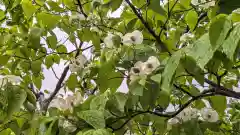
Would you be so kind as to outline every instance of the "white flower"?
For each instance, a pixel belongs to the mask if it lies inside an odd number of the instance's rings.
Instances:
[[[171,125],[175,125],[180,123],[179,119],[177,118],[172,118],[168,120],[168,123]]]
[[[238,9],[240,8],[236,9],[233,11],[231,12],[233,13],[240,14],[240,9]]]
[[[76,59],[72,59],[71,62],[72,62],[69,66],[70,71],[73,72],[77,72],[81,70],[82,69],[83,69],[84,65],[87,61],[87,58],[83,55],[79,55]]]
[[[69,122],[67,121],[69,120],[65,120],[63,124],[63,128],[68,132],[72,133],[73,132],[77,129],[76,126]]]
[[[100,32],[99,28],[97,27],[91,27],[90,29],[91,31]]]
[[[201,111],[201,115],[203,119],[204,120],[208,122],[217,122],[219,118],[219,117],[218,113],[214,110],[210,108],[203,108]]]
[[[191,3],[196,6],[199,5],[201,7],[206,9],[210,7],[215,6],[215,1],[209,1],[211,0],[205,1],[207,0],[192,0]]]
[[[18,76],[12,75],[4,75],[6,76],[2,76],[0,79],[0,86],[2,86],[6,84],[8,83],[6,82],[9,82],[13,84],[19,84],[20,83],[22,79]]]
[[[128,33],[123,36],[122,41],[123,44],[128,45],[137,44],[141,44],[143,41],[143,36],[141,32],[137,30],[133,31],[132,33]]]
[[[74,23],[76,20],[76,22],[81,21],[86,19],[84,15],[82,14],[75,14],[71,16],[70,17],[69,19],[70,23]]]
[[[87,61],[87,59],[85,55],[79,55],[78,57],[77,55],[76,62],[79,62],[76,64],[80,65],[78,64],[84,65]]]
[[[114,35],[110,33],[108,33],[108,36],[104,38],[104,42],[106,45],[106,47],[111,48],[115,45],[114,44],[113,39]]]
[[[142,69],[144,73],[148,75],[152,73],[156,68],[160,66],[160,63],[158,59],[154,56],[150,56],[146,62],[144,62]]]
[[[68,103],[65,99],[58,97],[54,99],[53,99],[49,106],[49,108],[52,107],[58,108],[58,109],[66,111],[64,110],[71,110],[72,107],[71,104]]]
[[[180,38],[180,41],[183,41],[184,42],[192,38],[194,38],[194,34],[188,33],[183,34]]]
[[[198,110],[194,108],[187,108],[183,110],[183,111],[179,113],[177,117],[179,118],[184,122],[188,121],[192,119],[198,118]]]
[[[80,92],[76,92],[75,95],[74,102],[73,100],[73,105],[76,106],[82,103],[83,102],[83,98]]]
[[[142,69],[144,63],[141,61],[139,61],[135,63],[134,67],[131,68],[130,73],[130,79],[132,82],[138,79],[144,75],[144,73]]]
[[[233,85],[232,90],[236,92],[240,92],[240,88],[234,86]]]

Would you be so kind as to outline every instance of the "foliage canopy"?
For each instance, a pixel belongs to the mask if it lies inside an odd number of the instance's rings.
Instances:
[[[240,30],[240,0],[235,0],[0,0],[1,4],[0,17],[1,26],[0,45],[0,72],[1,76],[0,101],[0,135],[121,135],[125,134],[146,135],[234,135],[240,134],[240,94],[239,89],[240,65],[239,52]],[[63,71],[57,82],[55,89],[47,91],[41,90],[44,77],[43,67],[54,71],[53,66],[64,61],[65,66]],[[125,93],[117,91],[124,81],[129,88]],[[72,92],[72,95],[61,97],[59,91]],[[91,52],[91,58],[86,58],[86,51]],[[59,32],[67,34],[67,38],[62,37]],[[69,45],[74,46],[74,50],[69,50]]]

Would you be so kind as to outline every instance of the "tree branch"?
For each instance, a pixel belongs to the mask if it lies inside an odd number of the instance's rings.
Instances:
[[[130,7],[135,14],[141,22],[145,27],[146,29],[147,27],[148,32],[155,38],[157,42],[163,50],[169,52],[167,53],[171,54],[169,50],[164,44],[161,40],[160,38],[153,30],[149,25],[138,12],[136,8],[134,6],[129,0],[125,0],[126,2]]]
[[[84,16],[86,19],[88,17],[86,13],[84,11],[81,3],[80,0],[77,0],[78,5],[81,12]]]
[[[62,88],[62,84],[69,70],[69,66],[68,66],[66,67],[65,67],[63,72],[57,83],[57,84],[53,92],[54,93],[51,93],[50,97],[45,100],[44,101],[43,108],[42,108],[45,113],[46,111],[47,110],[49,105],[54,98],[60,90]],[[76,58],[79,54],[81,49],[82,48],[79,48],[75,56]],[[79,46],[80,47],[84,44],[83,43],[82,41]]]
[[[178,89],[184,93],[191,97],[194,97],[194,95],[192,95],[192,94],[181,87],[175,84],[173,84],[176,89]]]

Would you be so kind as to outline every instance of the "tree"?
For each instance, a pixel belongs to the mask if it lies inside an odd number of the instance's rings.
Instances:
[[[0,62],[1,83],[0,94],[0,135],[113,135],[133,134],[138,135],[233,135],[240,134],[240,111],[239,72],[240,8],[240,0],[234,0],[90,0],[1,0],[0,19],[1,23]],[[65,67],[60,77],[55,76],[58,80],[55,89],[47,91],[41,89],[44,77],[42,68],[53,69],[53,65],[65,61]],[[129,89],[127,93],[119,92],[118,89],[125,81]],[[60,90],[72,92],[72,95],[61,97]],[[66,42],[71,43],[76,49],[68,51]],[[65,39],[59,35],[59,30],[69,36]],[[92,53],[90,59],[85,56],[87,50]],[[112,15],[113,11],[120,16]]]

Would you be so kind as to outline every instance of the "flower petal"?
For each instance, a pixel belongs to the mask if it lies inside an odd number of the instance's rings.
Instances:
[[[143,41],[143,37],[142,32],[138,31],[140,30],[136,30],[134,31],[130,34],[134,37],[135,41],[132,42],[135,44],[141,44]]]

